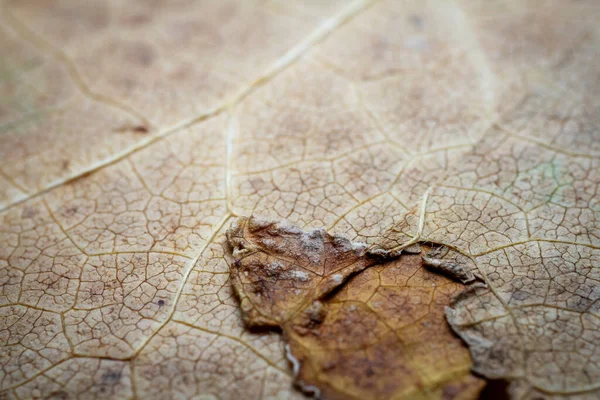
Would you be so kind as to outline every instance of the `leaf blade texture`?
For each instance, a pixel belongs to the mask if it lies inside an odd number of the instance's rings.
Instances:
[[[483,377],[509,380],[508,393],[515,398],[585,399],[598,397],[600,376],[599,342],[600,156],[600,11],[596,1],[340,1],[153,1],[125,4],[118,1],[0,0],[0,398],[301,398],[284,346],[302,365],[300,378],[329,398],[382,396],[477,397]],[[369,279],[405,262],[415,256],[415,276],[425,276],[448,290],[442,301],[429,303],[424,286],[395,281],[394,290],[422,291],[412,299],[415,313],[427,303],[434,330],[457,347],[453,357],[440,357],[439,376],[427,375],[427,368],[415,367],[422,390],[403,392],[364,373],[358,384],[343,382],[358,353],[321,370],[317,354],[340,355],[327,349],[326,332],[339,332],[346,304],[368,304],[362,293],[386,291]],[[248,330],[230,272],[236,268],[226,233],[236,218],[260,217],[277,224],[287,221],[301,231],[366,245],[357,263],[333,283],[319,288],[310,278],[296,299],[274,298],[270,308],[290,311],[268,319],[288,333]],[[367,312],[393,321],[400,314],[389,300],[388,311]],[[462,374],[466,382],[445,385]],[[445,320],[461,340],[451,335]]]

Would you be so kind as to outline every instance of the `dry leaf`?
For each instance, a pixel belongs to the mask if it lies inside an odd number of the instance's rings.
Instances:
[[[259,216],[366,244],[366,254],[395,255],[402,247],[427,242],[445,246],[450,252],[431,255],[419,273],[442,280],[451,273],[471,286],[454,300],[446,299],[429,314],[439,316],[448,301],[447,320],[469,349],[478,375],[511,381],[509,392],[515,398],[585,399],[598,397],[600,377],[599,177],[600,165],[600,10],[595,0],[404,1],[336,0],[294,2],[275,0],[222,1],[0,0],[0,381],[0,398],[302,398],[292,386],[293,372],[285,356],[284,341],[278,332],[247,330],[232,286],[225,233],[234,217]],[[383,267],[362,261],[345,271],[337,291],[312,279],[304,295],[320,292],[322,306],[308,304],[309,316],[336,315],[332,301]],[[310,363],[316,356],[301,349],[290,333],[290,349],[303,363],[303,377],[333,397],[333,390]],[[363,381],[385,389],[386,382],[366,379],[345,387],[350,395],[358,395]],[[273,297],[267,308],[279,309],[286,297]],[[451,393],[477,396],[459,385]],[[308,324],[304,338],[323,328]],[[440,376],[450,376],[453,367],[439,367]],[[465,372],[464,358],[457,356],[456,363]],[[346,282],[349,272],[365,270]]]

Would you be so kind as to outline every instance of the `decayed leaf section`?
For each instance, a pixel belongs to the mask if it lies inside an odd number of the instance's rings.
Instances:
[[[356,244],[319,230],[307,232],[284,222],[275,222],[252,218],[241,218],[234,222],[227,235],[232,254],[231,273],[234,288],[240,299],[245,321],[250,326],[280,326],[288,344],[287,350],[298,385],[305,391],[325,399],[459,399],[476,398],[485,383],[469,373],[472,364],[468,351],[459,339],[451,333],[444,317],[444,309],[455,295],[464,290],[464,285],[430,270],[431,264],[450,266],[453,255],[448,250],[421,246],[392,260],[380,254],[371,254],[363,244]]]
[[[234,261],[231,274],[234,287],[241,301],[241,306],[246,324],[250,326],[278,326],[288,321],[315,299],[319,299],[341,284],[348,276],[380,261],[382,257],[367,254],[365,244],[352,243],[346,239],[330,235],[322,229],[316,229],[306,232],[284,221],[276,222],[254,217],[236,219],[226,234],[231,248]]]

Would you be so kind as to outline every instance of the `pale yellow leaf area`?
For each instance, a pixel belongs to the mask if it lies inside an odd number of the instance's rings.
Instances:
[[[303,229],[319,228],[384,252],[402,247],[407,240],[440,243],[460,254],[482,280],[457,297],[446,311],[447,321],[470,349],[475,373],[488,378],[508,379],[513,398],[593,399],[600,396],[600,4],[594,0],[454,0],[166,1],[0,0],[0,398],[276,399],[303,398],[292,385],[293,376],[279,332],[247,330],[231,285],[224,241],[233,217],[257,215],[274,220],[286,220]]]

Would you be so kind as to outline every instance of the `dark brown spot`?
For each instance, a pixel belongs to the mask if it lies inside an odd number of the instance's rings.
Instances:
[[[140,125],[133,127],[131,130],[136,133],[142,133],[144,134],[149,132],[148,128],[147,127],[142,125]]]
[[[142,134],[146,134],[149,132],[149,128],[143,125],[136,125],[130,126],[132,125],[127,125],[116,129],[114,129],[114,132],[123,133],[131,132],[132,133]]]

